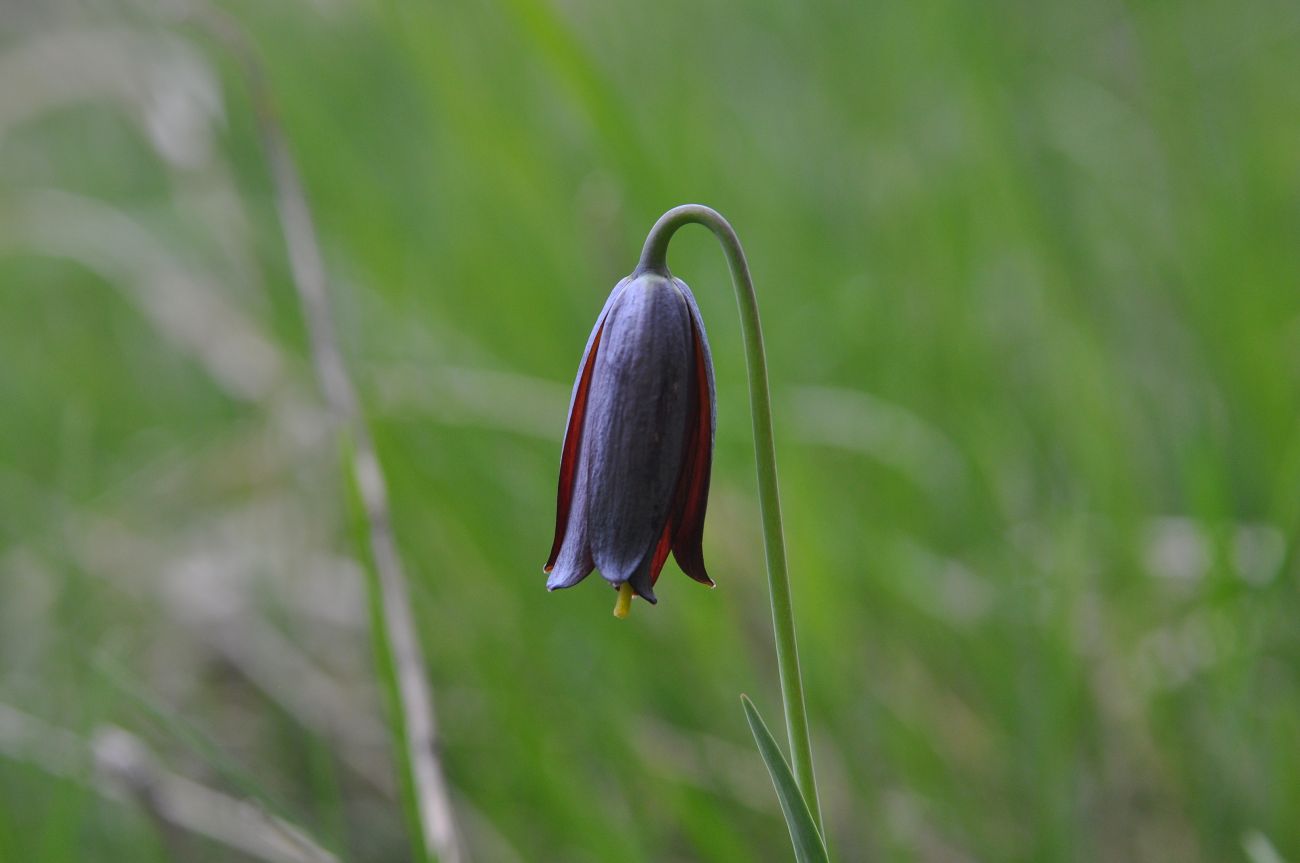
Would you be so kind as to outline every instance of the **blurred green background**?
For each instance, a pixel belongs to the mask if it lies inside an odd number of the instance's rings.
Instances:
[[[670,261],[700,298],[718,366],[718,445],[705,546],[714,592],[666,568],[657,605],[617,622],[598,579],[550,596],[543,588],[566,399],[584,340],[609,288],[631,269],[652,220],[677,202],[707,202],[731,219],[747,248],[765,318],[796,611],[831,849],[839,861],[1300,860],[1300,422],[1300,7],[1289,0],[854,3],[351,0],[229,1],[219,7],[256,47],[319,228],[344,348],[380,447],[427,657],[459,823],[474,861],[730,861],[790,859],[784,825],[737,701],[747,691],[775,726],[780,722],[739,334],[724,258],[703,229],[679,233]],[[199,1],[0,0],[0,861],[249,860],[227,846],[163,830],[81,758],[126,731],[168,770],[239,798],[265,798],[348,861],[408,859],[368,631],[361,551],[333,430],[314,380],[245,71]]]

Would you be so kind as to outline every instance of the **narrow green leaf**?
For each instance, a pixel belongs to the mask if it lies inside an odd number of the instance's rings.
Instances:
[[[786,760],[753,703],[747,696],[742,694],[741,699],[747,719],[761,755],[772,779],[791,836],[797,863],[829,863],[829,858],[822,838],[812,818],[805,800],[797,785]]]

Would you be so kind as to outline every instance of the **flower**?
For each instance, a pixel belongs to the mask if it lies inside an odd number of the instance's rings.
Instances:
[[[625,616],[632,592],[655,604],[653,587],[671,550],[680,568],[692,579],[713,586],[704,566],[701,545],[710,477],[715,427],[715,394],[711,354],[697,303],[686,284],[662,271],[639,270],[616,284],[589,338],[574,385],[561,459],[554,542],[545,568],[549,591],[575,585],[595,569],[621,593],[616,615]]]

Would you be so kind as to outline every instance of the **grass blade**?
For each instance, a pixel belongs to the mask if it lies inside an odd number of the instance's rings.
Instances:
[[[451,791],[441,763],[432,691],[418,636],[405,573],[392,526],[392,509],[382,468],[359,397],[338,342],[323,255],[303,183],[255,50],[233,19],[210,13],[204,20],[241,61],[257,107],[256,119],[269,169],[292,278],[310,341],[314,366],[323,396],[338,424],[338,437],[346,455],[345,474],[360,503],[373,577],[366,580],[379,649],[380,676],[394,709],[392,722],[399,747],[396,754],[407,811],[417,817],[411,839],[416,860],[461,863],[465,859],[452,810]]]
[[[788,764],[752,701],[743,693],[741,699],[745,714],[760,753],[772,779],[791,836],[797,863],[830,863],[824,842],[812,818],[806,802],[795,781]]]

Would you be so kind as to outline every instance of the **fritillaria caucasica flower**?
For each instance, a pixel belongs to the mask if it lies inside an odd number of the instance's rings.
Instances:
[[[657,602],[653,589],[670,551],[683,571],[696,581],[713,586],[704,566],[701,547],[715,431],[714,383],[711,356],[698,306],[687,285],[664,271],[640,268],[615,286],[588,339],[573,389],[561,461],[554,542],[545,568],[548,590],[571,587],[595,569],[620,592],[615,615],[626,616],[633,593],[652,603]]]
[[[678,228],[691,223],[706,226],[723,246],[735,288],[745,348],[758,485],[777,660],[790,748],[788,767],[753,705],[746,701],[746,713],[781,800],[800,860],[826,860],[812,759],[811,740],[795,638],[795,628],[780,509],[770,393],[758,303],[745,255],[734,229],[719,213],[703,205],[685,204],[667,211],[650,229],[636,270],[615,286],[588,339],[572,394],[560,470],[555,537],[547,565],[549,590],[575,585],[595,569],[619,591],[614,615],[625,617],[634,593],[654,604],[653,587],[670,551],[688,577],[712,586],[703,564],[701,542],[709,484],[715,424],[715,396],[711,355],[697,304],[688,287],[670,274],[666,261],[669,242]]]

